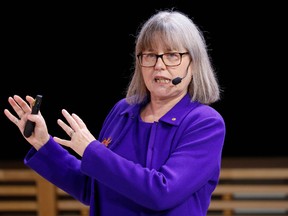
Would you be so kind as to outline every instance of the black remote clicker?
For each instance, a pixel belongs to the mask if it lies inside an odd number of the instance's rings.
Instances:
[[[24,130],[24,136],[28,138],[29,137],[31,136],[33,131],[34,131],[35,124],[36,123],[29,120],[27,120]],[[32,109],[31,114],[38,114],[42,100],[42,95],[37,95],[34,102],[32,106]]]

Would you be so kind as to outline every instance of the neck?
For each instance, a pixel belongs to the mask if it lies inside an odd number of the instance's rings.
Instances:
[[[141,113],[141,117],[144,122],[158,122],[160,118],[166,114],[174,105],[178,103],[181,98],[176,98],[178,99],[166,101],[160,100],[151,100],[143,109]]]
[[[151,103],[148,103],[144,108],[141,113],[141,117],[144,122],[159,122],[157,121],[161,118],[155,113],[157,113],[152,107]]]

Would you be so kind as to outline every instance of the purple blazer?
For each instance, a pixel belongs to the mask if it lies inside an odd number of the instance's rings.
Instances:
[[[142,105],[128,105],[124,98],[118,102],[109,113],[105,120],[98,139],[90,143],[86,149],[81,159],[70,154],[67,150],[57,143],[52,138],[37,152],[33,147],[25,157],[24,163],[49,181],[65,191],[81,202],[90,206],[90,216],[97,216],[193,216],[206,216],[211,199],[211,195],[218,183],[221,165],[221,158],[225,135],[225,123],[220,114],[212,107],[195,102],[191,102],[188,94],[156,123],[144,123],[139,116]]]

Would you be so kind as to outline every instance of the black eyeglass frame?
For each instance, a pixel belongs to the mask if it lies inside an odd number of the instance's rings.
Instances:
[[[156,56],[156,60],[154,65],[148,66],[143,66],[142,63],[142,57],[143,55],[147,55],[149,54],[145,54],[139,53],[137,56],[137,57],[141,66],[144,67],[153,67],[157,64],[158,58],[161,58],[162,62],[166,65],[165,66],[169,67],[170,66],[170,67],[175,66],[179,66],[182,62],[182,56],[186,54],[189,54],[189,52],[184,52],[180,53],[176,52],[171,52],[173,53],[164,53],[159,55],[152,53]],[[179,64],[174,65],[167,65],[163,59],[163,55],[167,55],[165,54],[179,54],[180,56],[180,60]],[[152,54],[151,52],[150,54]]]

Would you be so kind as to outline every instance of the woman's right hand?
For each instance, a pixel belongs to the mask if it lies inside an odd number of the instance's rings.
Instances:
[[[39,150],[44,144],[48,142],[50,135],[49,135],[46,123],[40,111],[39,112],[38,114],[31,114],[31,108],[33,104],[35,99],[34,98],[30,96],[26,96],[26,98],[27,102],[19,96],[17,95],[12,96],[14,97],[9,97],[8,100],[9,103],[17,115],[18,116],[14,115],[7,109],[4,110],[4,113],[8,119],[16,125],[21,132],[24,138],[37,150]],[[35,122],[35,126],[34,131],[30,137],[25,137],[23,134],[25,125],[27,120],[31,120],[29,121]]]

